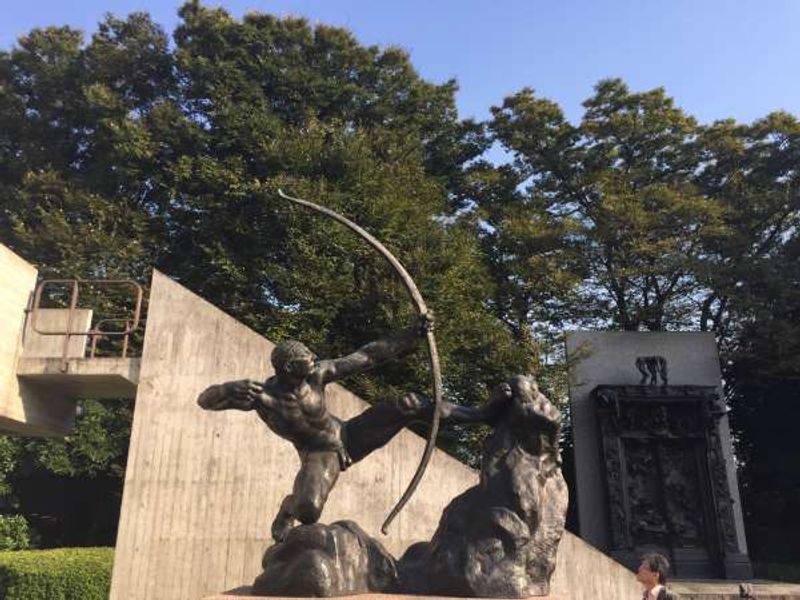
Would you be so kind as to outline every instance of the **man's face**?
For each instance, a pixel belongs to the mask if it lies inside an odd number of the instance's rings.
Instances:
[[[316,363],[317,358],[311,351],[306,349],[306,351],[299,355],[292,358],[286,365],[286,371],[299,378],[303,378],[310,374]]]
[[[651,571],[644,560],[640,565],[637,572],[637,580],[645,586],[645,587],[650,588],[658,584],[659,575],[657,571]]]

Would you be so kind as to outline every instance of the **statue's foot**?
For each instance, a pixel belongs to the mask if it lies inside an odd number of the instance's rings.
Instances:
[[[286,538],[288,534],[294,527],[294,518],[289,514],[281,512],[278,515],[272,523],[271,530],[272,537],[275,542],[283,542]]]

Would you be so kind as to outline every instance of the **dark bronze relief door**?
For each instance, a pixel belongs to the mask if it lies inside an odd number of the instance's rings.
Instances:
[[[709,445],[719,441],[712,431],[716,424],[711,412],[716,400],[714,388],[695,386],[599,386],[595,391],[606,475],[611,555],[634,569],[641,555],[652,550],[670,556],[675,576],[684,577],[719,577],[723,575],[723,548],[718,525],[718,499],[712,474],[719,467],[714,464],[716,452],[709,452]]]
[[[629,501],[630,537],[634,549],[659,551],[671,557],[677,576],[719,576],[719,560],[713,525],[707,513],[709,481],[703,460],[706,454],[704,440],[651,439],[632,437],[623,439],[626,468],[626,490]]]

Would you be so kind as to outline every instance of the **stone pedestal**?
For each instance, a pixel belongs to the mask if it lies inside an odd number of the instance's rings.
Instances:
[[[462,598],[440,596],[425,596],[401,594],[371,593],[367,593],[353,596],[343,596],[339,598],[363,600],[421,600],[425,599],[446,600],[465,600]],[[266,596],[253,596],[249,594],[251,588],[247,587],[242,587],[224,593],[203,598],[203,600],[298,600],[297,598]],[[567,600],[561,597],[550,596],[538,596],[535,600]]]
[[[743,589],[741,584],[737,582],[717,581],[686,581],[681,580],[671,582],[670,589],[679,594],[681,600],[740,600],[749,598],[755,600],[800,600],[800,584],[757,580],[745,583]]]
[[[715,580],[697,581],[678,580],[670,582],[670,589],[679,594],[682,600],[742,600],[739,583]],[[800,600],[800,584],[768,581],[752,581],[745,584],[750,597],[760,600]],[[450,597],[372,593],[355,596],[346,596],[341,598],[356,600],[462,600]],[[297,598],[257,596],[249,595],[250,587],[241,587],[224,593],[203,598],[203,600],[297,600]],[[583,596],[579,594],[538,597],[537,600],[577,600]]]

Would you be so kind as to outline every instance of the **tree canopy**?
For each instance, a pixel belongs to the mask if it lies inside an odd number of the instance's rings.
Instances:
[[[90,40],[68,27],[39,28],[20,38],[17,46],[0,54],[0,227],[3,242],[38,266],[43,277],[132,277],[145,283],[151,268],[159,268],[271,339],[299,338],[324,356],[342,355],[414,318],[406,292],[380,258],[343,228],[292,207],[277,197],[278,186],[349,215],[391,248],[414,276],[436,317],[448,394],[463,404],[481,402],[489,386],[517,371],[528,370],[531,359],[485,305],[485,289],[492,283],[471,225],[452,218],[453,194],[465,164],[483,151],[488,143],[479,124],[457,118],[454,81],[436,85],[421,78],[402,49],[362,46],[347,30],[256,13],[236,21],[224,11],[189,2],[180,9],[181,23],[171,40],[145,13],[107,17]],[[109,405],[90,403],[75,435],[66,442],[28,442],[8,450],[20,466],[8,479],[43,468],[59,476],[88,478],[120,473],[126,451],[113,441],[127,421],[108,421]],[[425,391],[429,379],[423,353],[350,384],[367,399],[389,399],[414,387]],[[92,432],[104,418],[111,429],[104,441]]]

